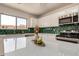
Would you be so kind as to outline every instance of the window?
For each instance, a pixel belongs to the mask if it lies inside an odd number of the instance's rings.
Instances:
[[[15,29],[16,27],[16,17],[5,15],[1,14],[1,28],[8,29]]]
[[[26,19],[21,18],[17,18],[17,29],[26,29]]]

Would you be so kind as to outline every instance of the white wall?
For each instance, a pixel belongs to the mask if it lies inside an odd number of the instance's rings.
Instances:
[[[49,27],[54,26],[58,26],[58,20],[57,15],[53,14],[51,14],[51,15],[43,17],[39,19],[39,26],[42,27]]]
[[[30,18],[30,26],[28,27],[35,27],[38,23],[38,19],[36,18]]]
[[[41,27],[45,27],[58,26],[59,24],[59,20],[58,19],[60,16],[67,15],[74,12],[78,12],[79,8],[79,5],[77,4],[71,4],[73,5],[66,6],[51,12],[45,15],[38,19],[39,23],[40,28]]]

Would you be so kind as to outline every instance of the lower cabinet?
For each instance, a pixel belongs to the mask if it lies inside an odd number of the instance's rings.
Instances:
[[[4,43],[2,42],[4,42],[3,38],[0,38],[0,56],[3,56],[4,54]]]
[[[20,38],[12,38],[4,39],[4,53],[8,53],[22,48],[26,48],[26,38],[24,37]]]
[[[8,53],[14,51],[15,51],[15,40],[12,38],[7,38],[9,39],[4,39],[4,53]]]
[[[20,38],[17,38],[16,43],[16,49],[19,49],[27,47],[26,46],[26,38],[24,37]]]

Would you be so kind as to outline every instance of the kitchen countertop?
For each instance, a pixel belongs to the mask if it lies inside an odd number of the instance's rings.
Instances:
[[[26,33],[24,34],[10,34],[4,35],[0,35],[0,38],[7,38],[18,37],[24,37],[26,35],[30,35],[28,36],[32,35],[31,36],[35,34],[33,33]]]
[[[70,31],[65,31],[67,32],[60,32],[63,33],[79,33],[78,31],[72,31],[74,32]]]

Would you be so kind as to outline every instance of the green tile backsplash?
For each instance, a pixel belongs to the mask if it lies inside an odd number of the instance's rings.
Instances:
[[[0,29],[0,35],[9,34],[20,34],[29,33],[33,33],[34,32],[34,28],[30,28],[28,29]]]
[[[61,31],[66,30],[79,30],[79,24],[77,23],[75,24],[66,24],[54,27],[41,27],[40,29],[40,33],[46,33],[59,34]]]
[[[78,30],[79,28],[79,24],[77,23],[75,24],[70,24],[62,25],[54,27],[40,27],[40,32],[38,33],[45,33],[58,34],[62,31],[65,30]],[[30,28],[28,29],[23,29],[25,30],[17,29],[0,29],[0,35],[7,34],[17,34],[30,33],[34,33],[34,28]]]

